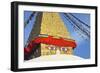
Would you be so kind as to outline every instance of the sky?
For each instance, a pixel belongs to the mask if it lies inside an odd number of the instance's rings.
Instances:
[[[86,59],[90,58],[90,39],[86,40],[79,35],[74,29],[71,23],[67,20],[65,18],[63,15],[63,13],[60,13],[60,16],[64,23],[66,27],[70,33],[71,37],[76,41],[77,46],[78,47],[74,48],[74,55],[76,55]],[[90,25],[90,14],[78,13],[71,13],[82,21],[89,25]],[[82,33],[81,32],[81,34],[82,34]]]
[[[35,17],[32,17],[32,18],[29,22],[24,29],[24,47],[26,43],[28,39],[28,38],[33,26],[34,26],[34,24],[37,13],[33,16]],[[24,22],[26,22],[29,18],[29,17],[32,13],[32,11],[24,11]]]
[[[91,58],[90,57],[90,39],[86,40],[79,35],[73,28],[72,24],[67,20],[65,18],[63,14],[64,13],[59,13],[60,17],[64,23],[64,24],[66,28],[67,30],[68,28],[68,32],[69,31],[72,38],[76,41],[77,45],[76,49],[75,47],[74,50],[74,55],[81,57],[85,59]],[[30,19],[30,21],[27,25],[24,30],[24,45],[25,45],[28,39],[30,33],[32,29],[32,26],[34,26],[34,22],[37,14],[38,12],[34,15],[34,18],[33,16],[31,21]],[[78,13],[72,13],[72,14],[87,24],[90,25],[90,14]],[[24,11],[24,21],[27,21],[29,17],[32,12],[33,11]]]

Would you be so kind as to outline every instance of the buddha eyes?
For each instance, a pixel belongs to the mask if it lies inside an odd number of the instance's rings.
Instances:
[[[48,49],[51,50],[57,50],[57,47],[53,46],[49,46]],[[68,50],[67,47],[60,47],[59,50],[63,51],[67,51]]]
[[[66,51],[69,50],[65,47],[61,47],[61,51]]]
[[[56,47],[52,46],[51,46],[47,48],[49,48],[49,50],[56,50]]]

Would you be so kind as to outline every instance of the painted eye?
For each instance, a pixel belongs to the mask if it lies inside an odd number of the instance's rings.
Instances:
[[[62,52],[63,51],[67,51],[67,48],[63,47],[61,47]]]
[[[53,46],[50,46],[49,49],[50,50],[54,50],[57,49]]]

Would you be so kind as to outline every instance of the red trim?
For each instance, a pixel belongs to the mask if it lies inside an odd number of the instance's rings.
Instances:
[[[50,36],[48,37],[38,37],[33,40],[33,42],[38,43],[42,43],[51,45],[55,45],[61,47],[71,47],[75,48],[76,46],[76,45],[75,41],[70,39],[71,40],[67,39],[59,38],[54,38]]]
[[[34,47],[38,44],[42,43],[46,44],[53,45],[61,47],[70,47],[75,48],[76,46],[76,42],[74,40],[68,39],[58,38],[54,38],[51,36],[47,37],[38,37],[33,40],[31,40],[33,41],[29,43],[27,47],[28,48],[24,48],[24,51],[27,53],[31,52],[33,48]]]

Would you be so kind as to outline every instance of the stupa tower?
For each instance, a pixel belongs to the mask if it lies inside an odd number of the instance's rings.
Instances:
[[[40,34],[44,34],[54,36],[52,37],[60,38],[58,37],[66,38],[70,39],[71,37],[68,31],[68,30],[64,24],[64,23],[59,14],[60,13],[52,12],[43,12],[42,18],[41,29]],[[72,47],[62,47],[64,46],[60,47],[58,46],[45,44],[41,44],[41,55],[55,54],[58,52],[56,52],[58,48],[61,54],[72,54],[73,52],[73,51]],[[51,50],[50,48],[51,46]]]

